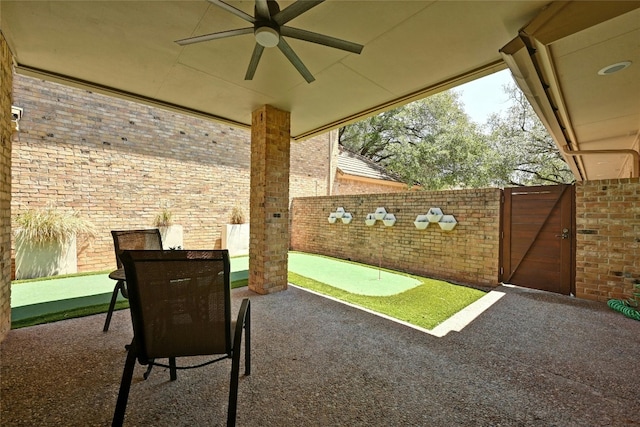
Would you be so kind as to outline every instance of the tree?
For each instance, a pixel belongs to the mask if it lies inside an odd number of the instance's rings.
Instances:
[[[489,138],[492,149],[499,153],[503,161],[498,166],[497,176],[503,185],[528,186],[534,185],[567,184],[575,181],[573,174],[561,155],[557,147],[524,95],[513,83],[503,88],[513,102],[505,116],[493,115],[488,121],[488,126],[490,130]]]
[[[575,182],[573,175],[550,136],[534,112],[523,93],[514,84],[503,88],[513,102],[505,115],[492,115],[486,125],[489,133],[485,133],[467,117],[457,91],[451,90],[423,99],[345,127],[340,130],[340,141],[343,146],[380,164],[403,179],[408,185],[419,184],[426,190],[495,186],[514,186],[555,184]]]
[[[457,91],[448,91],[406,105],[341,129],[340,141],[345,147],[379,163],[402,178],[409,185],[419,183],[423,188],[433,190],[445,188],[487,186],[491,181],[490,170],[495,161],[491,159],[493,154],[485,137],[464,112]]]
[[[342,145],[349,150],[368,158],[375,162],[384,164],[390,155],[388,149],[390,145],[399,143],[399,137],[402,133],[401,126],[401,120],[399,117],[402,113],[402,107],[397,109],[391,110],[344,127],[340,128],[339,133],[339,140]]]

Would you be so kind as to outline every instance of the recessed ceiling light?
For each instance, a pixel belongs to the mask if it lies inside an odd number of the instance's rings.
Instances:
[[[624,69],[629,67],[632,63],[631,61],[623,61],[613,64],[609,65],[605,67],[598,71],[599,76],[600,75],[609,75],[620,71]]]

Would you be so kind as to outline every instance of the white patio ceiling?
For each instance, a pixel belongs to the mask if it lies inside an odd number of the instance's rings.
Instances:
[[[360,55],[293,39],[287,41],[317,80],[309,85],[277,49],[266,49],[252,81],[243,80],[256,39],[250,34],[180,47],[174,40],[247,26],[247,22],[204,0],[50,1],[1,0],[0,7],[0,27],[14,53],[18,72],[97,90],[242,126],[250,126],[251,112],[266,103],[291,112],[291,132],[294,139],[302,139],[395,106],[435,93],[506,67],[500,52],[548,3],[543,1],[349,1],[327,0],[287,24],[365,45]],[[515,43],[513,56],[505,55],[521,85],[534,101],[541,96],[532,89],[544,75],[557,94],[573,138],[572,150],[600,148],[638,149],[640,60],[638,2],[578,2],[571,13],[562,12],[564,3],[552,4],[568,30],[539,41],[546,47],[545,73],[531,74]],[[633,169],[629,154],[568,157],[578,179],[627,176]],[[597,71],[607,64],[630,59],[634,65],[616,74],[597,79]],[[253,16],[254,1],[228,1],[233,6]],[[545,119],[561,147],[567,144],[556,135],[552,120]],[[544,119],[546,108],[535,106]],[[293,2],[279,1],[282,10]]]

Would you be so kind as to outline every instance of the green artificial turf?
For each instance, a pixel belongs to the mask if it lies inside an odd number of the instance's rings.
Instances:
[[[73,298],[41,302],[24,306],[12,307],[12,319],[11,329],[23,328],[40,324],[103,313],[107,313],[111,296],[111,292],[106,294],[92,295]],[[247,274],[240,272],[234,275],[238,278],[231,283],[231,289],[247,286],[248,282]],[[42,282],[43,287],[47,285],[47,281],[54,279],[61,279],[60,275],[52,278],[32,279],[13,282],[15,284]],[[121,295],[115,305],[115,310],[128,309],[129,303]],[[64,275],[64,279],[97,275],[96,274]],[[116,283],[109,279],[111,284]],[[105,274],[101,271],[100,275]],[[108,302],[97,303],[102,301]]]
[[[100,313],[105,313],[108,311],[109,303],[101,304],[82,307],[72,309],[63,311],[58,311],[35,316],[13,321],[12,320],[11,329],[16,329],[47,323],[63,320],[81,317],[88,316]],[[115,310],[125,309],[129,307],[129,304],[127,300],[120,300],[116,302]]]
[[[387,296],[371,296],[355,294],[314,280],[289,271],[288,281],[292,284],[392,317],[426,329],[432,329],[468,305],[485,295],[484,291],[452,284],[447,282],[415,276],[410,276],[422,282],[418,286],[398,294]]]
[[[389,270],[378,268],[363,264],[345,261],[334,258],[297,252],[290,252],[288,258],[289,270],[308,278],[354,294],[374,296],[389,296],[403,292],[420,285],[420,281],[415,278]]]
[[[16,280],[12,281],[12,285],[17,285],[26,283],[47,281],[52,280],[56,280],[68,278],[82,277],[87,276],[103,275],[107,275],[114,270],[110,269],[110,270],[97,271],[89,272],[84,272],[52,276],[36,278]]]
[[[484,292],[474,289],[449,283],[323,256],[291,252],[289,259],[289,282],[304,288],[342,300],[407,322],[426,329],[431,329],[460,310],[483,296]],[[104,271],[93,275],[80,274],[25,281],[13,282],[12,291],[12,329],[61,320],[107,312],[114,283]],[[232,258],[231,288],[238,288],[248,285],[248,257]],[[129,303],[120,296],[115,309],[127,309]]]

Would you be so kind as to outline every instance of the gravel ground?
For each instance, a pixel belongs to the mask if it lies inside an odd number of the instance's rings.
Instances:
[[[608,309],[607,305],[537,291],[500,287],[507,294],[462,331],[438,338],[295,288],[262,297],[243,288],[234,290],[233,297],[237,307],[242,297],[251,297],[252,323],[252,374],[240,380],[237,423],[241,426],[640,426],[640,405],[638,382],[640,375],[640,323]],[[3,426],[107,426],[111,422],[125,357],[124,347],[132,338],[128,311],[116,312],[109,332],[102,333],[104,314],[11,331],[0,347],[1,380],[0,421]],[[230,362],[222,362],[204,368],[178,372],[178,380],[170,383],[168,372],[156,367],[148,380],[142,381],[143,366],[136,366],[125,421],[127,426],[188,426],[225,425]]]

